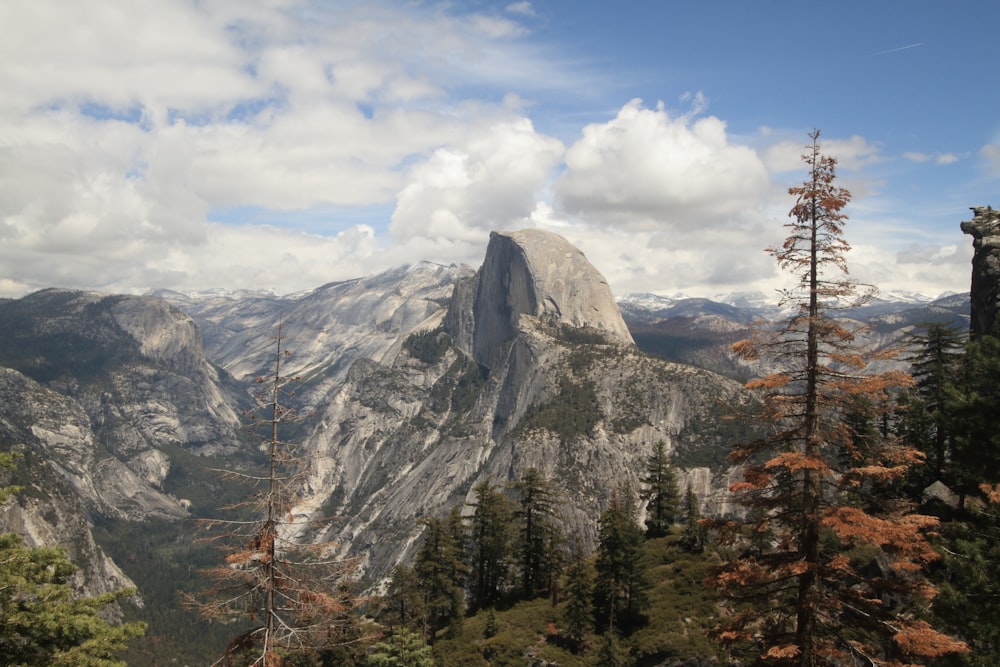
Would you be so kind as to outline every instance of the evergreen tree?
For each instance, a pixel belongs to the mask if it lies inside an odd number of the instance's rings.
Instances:
[[[741,643],[769,663],[801,666],[838,665],[853,660],[874,664],[921,660],[967,649],[921,620],[933,592],[921,569],[937,557],[922,531],[936,524],[934,518],[912,514],[908,505],[890,496],[891,488],[921,456],[877,429],[859,439],[844,418],[850,414],[856,423],[867,423],[890,411],[889,393],[909,382],[904,373],[866,373],[869,358],[857,343],[857,332],[830,314],[834,306],[858,304],[858,287],[847,278],[843,230],[850,193],[836,185],[835,160],[821,154],[816,130],[803,158],[809,168],[808,180],[788,192],[795,198],[785,244],[769,250],[783,269],[790,270],[798,285],[785,292],[785,304],[796,309],[780,326],[761,331],[762,339],[740,342],[734,348],[746,358],[764,356],[781,370],[747,385],[762,392],[764,420],[772,426],[769,435],[736,448],[730,459],[745,466],[745,480],[732,487],[757,522],[748,529],[752,533],[770,532],[774,537],[759,554],[747,550],[724,561],[710,581],[730,603],[731,616],[717,634],[723,640]],[[745,539],[746,533],[734,521],[729,540]]]
[[[392,629],[398,627],[408,628],[422,632],[426,631],[425,623],[426,611],[419,581],[413,568],[403,564],[398,564],[393,568],[384,600],[386,605],[379,616],[380,622]]]
[[[552,483],[536,468],[528,468],[514,485],[518,498],[514,518],[518,529],[517,554],[522,596],[529,600],[540,594],[554,593],[556,579],[559,574],[561,559],[562,533],[554,519],[557,494]]]
[[[677,515],[679,496],[676,473],[666,450],[666,443],[660,439],[655,445],[652,453],[646,462],[643,474],[640,480],[644,487],[640,497],[647,502],[645,523],[647,537],[653,538],[666,536]]]
[[[7,470],[11,470],[15,468],[18,456],[11,452],[0,452],[0,472]],[[6,502],[10,496],[19,491],[20,487],[9,485],[7,486],[0,486],[0,505]]]
[[[75,569],[62,548],[27,548],[17,535],[0,533],[0,664],[30,667],[125,667],[125,662],[116,659],[116,655],[125,650],[130,639],[144,634],[146,628],[143,623],[110,624],[101,616],[108,606],[135,593],[131,588],[92,597],[75,597],[70,578]]]
[[[400,628],[390,635],[374,645],[372,650],[367,657],[367,664],[371,667],[435,667],[431,649],[424,641],[419,634],[405,628]]]
[[[1000,338],[983,334],[969,343],[954,384],[949,390],[948,409],[955,426],[955,463],[958,489],[962,495],[975,494],[980,484],[1000,484],[1000,409],[1000,381]]]
[[[135,594],[134,589],[125,589],[92,597],[76,597],[69,579],[76,569],[61,547],[27,548],[16,534],[0,533],[0,664],[33,667],[125,667],[125,662],[116,659],[117,655],[126,649],[130,639],[144,635],[146,628],[143,623],[110,624],[102,616],[108,606]],[[15,454],[3,451],[0,455],[0,471],[14,469],[17,458]],[[0,486],[0,505],[20,490],[15,486]]]
[[[689,484],[686,489],[683,503],[684,521],[684,527],[680,542],[682,547],[687,551],[693,553],[700,553],[704,550],[705,536],[705,530],[701,523],[701,515],[699,507],[699,501]]]
[[[424,636],[427,641],[433,641],[439,632],[447,628],[453,636],[460,628],[464,612],[464,592],[468,570],[464,555],[460,509],[456,506],[445,520],[429,518],[423,520],[424,528],[421,544],[415,558],[414,571],[422,600],[421,605],[424,612]]]
[[[925,453],[927,465],[922,468],[927,478],[920,481],[927,483],[940,480],[952,485],[956,482],[948,474],[948,468],[954,457],[954,439],[956,428],[948,405],[950,393],[949,388],[955,381],[960,366],[965,338],[956,330],[943,323],[927,324],[925,330],[911,337],[911,373],[915,381],[915,386],[903,400],[902,423],[903,435],[907,442]]]
[[[483,635],[485,639],[488,639],[495,636],[499,631],[499,623],[495,611],[492,607],[488,612]]]
[[[638,524],[634,504],[616,491],[609,506],[601,515],[599,522],[599,540],[595,567],[597,575],[595,590],[595,613],[598,630],[612,632],[629,630],[637,620],[645,601],[645,591],[648,585],[644,577],[644,569],[640,562],[643,534]]]
[[[583,648],[587,636],[592,630],[595,624],[593,599],[594,593],[594,576],[591,565],[583,556],[578,556],[570,564],[566,572],[566,600],[562,617],[567,637],[579,648]]]
[[[602,634],[600,647],[597,655],[594,661],[594,667],[625,667],[627,661],[623,655],[623,651],[617,636],[614,631],[608,631]]]
[[[1000,338],[981,334],[968,344],[958,370],[948,388],[945,410],[953,428],[955,450],[952,475],[960,495],[959,507],[947,513],[948,521],[940,529],[939,544],[945,567],[937,569],[940,594],[934,600],[934,615],[942,626],[968,642],[973,649],[971,653],[948,656],[941,664],[984,667],[995,663],[995,657],[1000,650],[1000,570],[996,567],[1000,554],[1000,432],[1000,417],[996,408],[1000,397]]]
[[[973,650],[968,653],[950,655],[939,661],[941,665],[959,665],[967,667],[988,667],[996,664],[996,656],[1000,655],[1000,570],[996,567],[1000,559],[1000,493],[991,493],[980,502],[970,504],[941,526],[939,542],[944,567],[937,569],[939,593],[933,604],[934,617],[941,627],[966,641]]]
[[[512,524],[513,513],[506,495],[497,487],[488,481],[483,481],[474,488],[476,496],[475,510],[471,520],[470,549],[472,575],[471,598],[471,610],[475,610],[492,606],[498,601],[507,586],[513,553],[512,547],[514,539]]]

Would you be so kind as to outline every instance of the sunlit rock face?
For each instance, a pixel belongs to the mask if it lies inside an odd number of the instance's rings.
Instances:
[[[185,501],[167,488],[178,454],[197,468],[199,455],[237,456],[243,449],[237,437],[242,389],[204,357],[199,329],[190,317],[161,299],[53,289],[0,303],[0,447],[20,455],[10,481],[23,488],[0,512],[0,529],[18,532],[29,546],[64,545],[79,568],[77,587],[88,592],[103,592],[131,585],[118,568],[95,544],[90,523],[97,518],[130,521],[155,519],[178,520],[190,517]]]
[[[595,520],[618,488],[638,489],[643,464],[658,439],[700,464],[698,451],[718,451],[729,444],[716,425],[724,405],[735,408],[749,399],[739,384],[712,373],[645,355],[636,348],[603,276],[568,241],[546,231],[493,232],[482,267],[473,275],[457,275],[448,303],[428,310],[415,332],[439,332],[450,343],[435,355],[416,353],[404,342],[381,348],[379,354],[353,357],[343,383],[332,384],[324,399],[310,393],[309,403],[320,406],[303,450],[309,453],[309,471],[295,513],[300,520],[297,540],[329,540],[345,554],[362,557],[367,574],[377,579],[410,554],[419,534],[418,516],[443,515],[451,506],[474,501],[473,487],[485,479],[504,486],[529,468],[537,468],[553,480],[563,495],[562,518],[573,539],[592,547],[597,534]],[[684,475],[709,512],[730,511],[724,488],[725,469],[716,474],[706,465],[693,465]],[[416,296],[408,276],[389,291]],[[566,410],[570,397],[583,397],[586,407]],[[317,527],[316,520],[324,515],[341,517],[336,523]],[[367,295],[375,304],[383,301],[376,293]],[[398,329],[398,336],[405,341],[408,331]]]
[[[632,345],[632,339],[605,279],[577,248],[560,236],[543,230],[528,229],[519,231],[492,233],[484,262],[478,274],[472,311],[474,327],[470,352],[481,365],[493,367],[518,328],[519,318],[523,315],[533,316],[549,324],[557,323],[576,328],[592,328],[601,332],[611,341]]]
[[[973,220],[961,222],[961,230],[973,237],[974,255],[972,261],[971,300],[971,318],[970,331],[973,336],[991,335],[1000,337],[1000,275],[1000,212],[989,207],[972,207],[974,215]]]

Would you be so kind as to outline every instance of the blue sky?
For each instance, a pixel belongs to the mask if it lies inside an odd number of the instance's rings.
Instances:
[[[853,276],[889,291],[914,291],[930,296],[968,289],[971,240],[957,229],[972,205],[1000,205],[1000,119],[995,28],[1000,22],[1000,5],[989,2],[618,2],[539,0],[511,2],[340,2],[297,0],[133,0],[66,3],[53,0],[9,0],[0,5],[0,227],[0,296],[18,296],[49,285],[137,293],[151,289],[256,288],[292,292],[421,260],[479,266],[491,230],[537,226],[561,233],[583,250],[620,296],[634,291],[711,297],[737,291],[770,291],[784,280],[762,248],[780,241],[790,202],[786,188],[805,177],[798,157],[811,129],[821,128],[823,148],[839,159],[841,183],[854,193],[847,230]]]

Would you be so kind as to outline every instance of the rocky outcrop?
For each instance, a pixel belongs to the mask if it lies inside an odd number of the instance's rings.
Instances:
[[[479,364],[491,368],[499,362],[518,329],[520,316],[531,316],[551,324],[560,324],[575,328],[591,328],[606,336],[611,343],[633,344],[632,339],[606,281],[581,252],[562,237],[544,230],[528,229],[514,232],[492,232],[482,268],[477,275],[471,322],[473,329],[469,351]],[[456,340],[465,342],[469,337],[467,333],[459,329],[450,332]],[[468,309],[468,302],[461,300],[456,303],[458,309]]]
[[[240,404],[245,403],[243,389],[205,358],[200,332],[191,318],[160,299],[52,289],[0,304],[0,450],[20,453],[15,483],[24,488],[0,513],[0,530],[18,531],[30,546],[62,544],[80,569],[78,586],[92,593],[115,590],[129,583],[117,566],[96,545],[91,528],[93,521],[177,520],[189,516],[186,486],[201,473],[198,457],[246,453],[238,437]]]
[[[0,303],[0,330],[5,344],[0,349],[0,365],[15,369],[49,388],[75,399],[85,410],[101,443],[154,486],[161,484],[167,472],[166,460],[156,452],[175,445],[204,455],[236,451],[242,389],[206,359],[197,325],[189,316],[159,299],[54,289],[31,294],[19,300]]]
[[[974,214],[972,221],[961,222],[961,230],[973,237],[974,254],[972,261],[970,334],[974,337],[983,335],[1000,336],[1000,211],[987,207],[971,207]]]
[[[29,547],[62,545],[79,569],[74,575],[76,588],[90,595],[107,592],[134,585],[95,542],[88,519],[98,513],[114,516],[136,511],[143,516],[155,515],[177,517],[183,514],[174,502],[148,487],[133,472],[98,445],[83,409],[72,399],[45,388],[14,370],[0,368],[0,449],[16,453],[16,469],[5,479],[0,479],[0,486],[15,482],[21,489],[0,508],[0,530],[18,533]]]
[[[460,349],[489,372],[503,378],[494,402],[492,438],[501,438],[507,428],[515,426],[540,395],[546,366],[544,344],[539,346],[537,337],[526,334],[538,325],[557,331],[561,328],[587,331],[608,344],[632,346],[634,342],[604,277],[586,258],[582,252],[559,235],[538,228],[510,232],[492,232],[483,264],[474,278],[457,285],[445,321],[445,329]]]
[[[155,488],[125,461],[113,455],[93,433],[90,419],[78,401],[42,386],[14,370],[0,368],[0,402],[7,440],[17,448],[27,448],[72,488],[87,514],[119,518],[140,518],[149,517],[178,518],[187,514],[175,500]],[[38,490],[45,491],[44,483]]]

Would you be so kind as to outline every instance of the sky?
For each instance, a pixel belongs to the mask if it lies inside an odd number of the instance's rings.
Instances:
[[[822,151],[838,160],[838,182],[852,192],[845,232],[851,276],[889,293],[905,290],[930,297],[969,290],[972,244],[958,229],[973,205],[1000,205],[1000,95],[996,26],[1000,25],[1000,3],[977,0],[789,1],[621,0],[420,1],[280,0],[2,0],[0,9],[0,298],[55,286],[127,294],[159,289],[264,289],[284,295],[421,261],[481,265],[491,231],[535,227],[558,232],[581,249],[620,296],[638,292],[709,297],[738,292],[771,292],[786,279],[764,248],[782,241],[793,201],[787,190],[807,177],[801,155],[811,130],[819,128]]]

